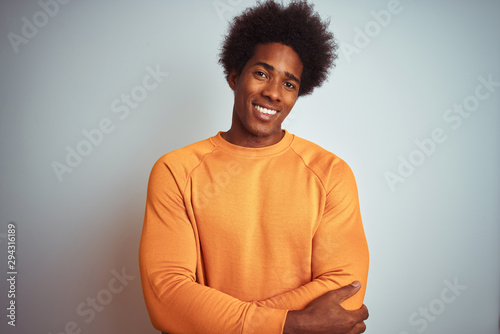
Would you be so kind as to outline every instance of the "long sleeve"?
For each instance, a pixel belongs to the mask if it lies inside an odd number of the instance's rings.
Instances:
[[[363,284],[362,290],[342,304],[348,309],[358,309],[362,304],[366,286],[368,267],[368,250],[360,215],[356,184],[350,167],[340,158],[316,145],[294,136],[287,132],[281,142],[268,147],[255,149],[235,146],[226,141],[219,135],[162,156],[154,166],[150,176],[139,258],[143,291],[148,312],[155,328],[170,333],[281,333],[288,310],[302,309],[314,299],[327,292],[358,280]]]
[[[321,295],[329,291],[347,285],[356,280],[361,282],[362,288],[358,293],[344,302],[343,307],[353,310],[362,306],[367,282],[369,259],[369,253],[361,218],[356,183],[352,171],[344,161],[340,160],[333,167],[328,176],[331,182],[325,185],[329,187],[322,219],[314,236],[313,241],[312,267],[313,279],[308,283],[298,288],[259,302],[258,305],[284,309],[295,310],[302,309],[310,302]]]
[[[145,216],[139,254],[141,278],[146,305],[153,325],[156,329],[170,333],[281,333],[287,311],[259,306],[253,302],[244,302],[217,290],[198,283],[196,279],[197,258],[200,252],[191,223],[188,217],[182,193],[183,182],[176,179],[167,165],[160,160],[154,165],[149,181]]]

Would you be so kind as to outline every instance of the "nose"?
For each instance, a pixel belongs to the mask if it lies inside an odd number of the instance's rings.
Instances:
[[[281,99],[281,87],[282,89],[280,82],[276,80],[271,80],[266,83],[266,84],[262,91],[262,96],[269,98],[272,101],[280,101]]]

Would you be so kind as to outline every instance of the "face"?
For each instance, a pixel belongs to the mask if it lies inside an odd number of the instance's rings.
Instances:
[[[237,145],[255,147],[267,146],[277,143],[282,137],[281,124],[288,115],[297,100],[303,66],[297,53],[291,48],[279,43],[257,44],[253,57],[249,59],[239,75],[235,71],[231,71],[228,80],[230,86],[234,92],[233,118],[231,128],[225,135],[225,139]]]

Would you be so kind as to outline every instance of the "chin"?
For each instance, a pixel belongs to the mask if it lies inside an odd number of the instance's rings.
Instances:
[[[281,128],[277,128],[279,129],[256,129],[250,133],[258,137],[267,137],[279,134],[281,132]]]

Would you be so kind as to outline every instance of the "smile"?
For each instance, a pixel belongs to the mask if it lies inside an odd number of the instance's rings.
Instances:
[[[258,105],[254,105],[256,109],[260,112],[265,114],[272,115],[276,114],[277,111],[275,110],[265,108]]]

